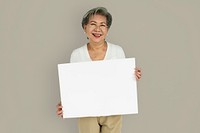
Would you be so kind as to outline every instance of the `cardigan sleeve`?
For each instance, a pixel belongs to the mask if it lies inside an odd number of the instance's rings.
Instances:
[[[70,63],[79,62],[80,58],[79,53],[80,52],[76,49],[74,50],[73,51],[70,58]]]
[[[119,46],[117,50],[117,54],[118,58],[125,58],[125,54],[123,49],[121,49],[123,48]]]

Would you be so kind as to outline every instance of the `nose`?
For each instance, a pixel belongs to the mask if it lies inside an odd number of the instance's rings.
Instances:
[[[96,25],[95,27],[95,31],[100,31],[101,30],[100,26]]]

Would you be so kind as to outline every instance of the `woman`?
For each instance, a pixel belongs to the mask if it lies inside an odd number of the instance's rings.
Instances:
[[[85,14],[82,20],[82,27],[88,39],[88,43],[72,52],[70,62],[79,62],[88,61],[105,60],[116,59],[125,58],[125,55],[123,49],[119,46],[105,41],[105,39],[108,33],[108,31],[112,23],[112,17],[110,13],[108,12],[106,8],[102,7],[98,7],[90,10]],[[120,133],[121,131],[122,116],[120,115],[117,115],[113,116],[91,117],[83,118],[79,118],[78,122],[79,124],[79,132],[82,133]],[[61,103],[60,102],[57,106],[57,115],[62,117],[63,114],[62,109]],[[137,68],[136,68],[134,73],[138,81],[141,77],[141,70]]]

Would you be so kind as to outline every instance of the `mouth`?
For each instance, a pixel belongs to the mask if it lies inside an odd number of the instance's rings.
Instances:
[[[102,34],[98,33],[92,33],[92,35],[96,38],[98,38],[102,36]]]

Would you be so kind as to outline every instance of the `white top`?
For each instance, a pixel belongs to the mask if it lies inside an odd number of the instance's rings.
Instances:
[[[70,61],[71,63],[75,62],[79,62],[92,61],[92,58],[91,60],[90,56],[88,52],[87,45],[86,43],[85,45],[81,47],[74,50],[71,55]],[[106,56],[105,54],[104,60],[116,59],[120,59],[125,58],[125,55],[123,50],[120,46],[107,42],[107,47]]]

